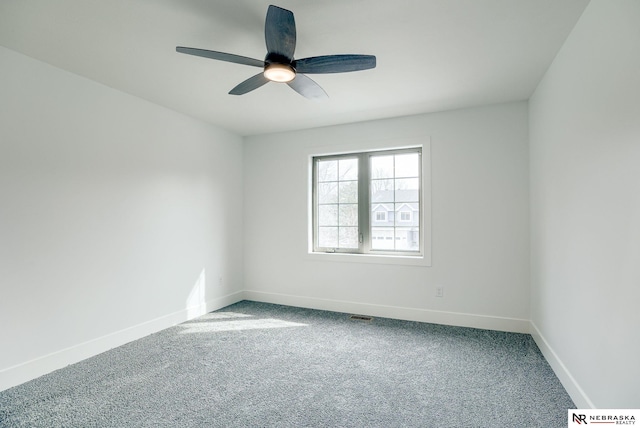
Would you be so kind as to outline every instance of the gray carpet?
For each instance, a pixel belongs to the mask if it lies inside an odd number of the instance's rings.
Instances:
[[[0,427],[447,427],[566,427],[567,409],[575,406],[529,335],[498,332],[377,318],[370,322],[349,320],[349,315],[244,301],[131,343],[0,393]]]

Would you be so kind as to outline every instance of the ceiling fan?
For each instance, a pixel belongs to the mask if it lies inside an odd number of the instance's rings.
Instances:
[[[237,85],[228,93],[234,95],[242,95],[254,90],[271,81],[275,82],[286,83],[294,90],[308,99],[318,100],[328,98],[327,93],[315,82],[304,74],[320,74],[349,72],[370,69],[376,67],[376,57],[371,55],[347,54],[317,56],[294,60],[294,54],[296,43],[296,29],[293,12],[276,6],[270,5],[267,12],[265,24],[265,35],[267,54],[264,60],[260,60],[222,52],[180,46],[176,47],[176,52],[192,55],[251,66],[263,68],[263,72],[255,75]]]

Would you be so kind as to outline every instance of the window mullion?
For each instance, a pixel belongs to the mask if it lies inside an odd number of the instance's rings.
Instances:
[[[318,191],[318,159],[314,158],[312,164],[312,227],[313,251],[318,251],[319,247],[318,240],[319,242],[318,223],[319,208]]]
[[[370,197],[369,182],[370,177],[369,170],[369,155],[364,153],[359,156],[358,194],[358,214],[359,232],[361,239],[359,250],[362,253],[368,253],[371,248],[370,219],[370,214],[369,201]]]

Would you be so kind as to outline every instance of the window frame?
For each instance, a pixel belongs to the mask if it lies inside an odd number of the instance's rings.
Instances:
[[[423,187],[425,170],[423,145],[410,147],[392,148],[311,156],[311,211],[310,252],[314,254],[340,254],[362,256],[376,256],[414,258],[424,258],[426,245],[425,240],[424,202],[425,194]],[[419,247],[417,251],[410,251],[379,249],[373,249],[372,225],[374,218],[370,201],[372,176],[370,172],[371,166],[371,158],[376,156],[406,154],[404,153],[417,153],[419,157],[418,196],[418,213]],[[319,214],[318,191],[318,161],[338,160],[342,158],[358,158],[358,248],[336,248],[319,246],[319,229],[318,220]],[[394,215],[394,231],[398,222]],[[410,213],[410,220],[404,222],[412,222],[414,215]],[[388,218],[388,213],[384,216]]]
[[[317,166],[316,159],[320,159],[327,161],[354,158],[358,158],[359,160],[358,154],[350,153],[342,154],[320,156],[315,156],[312,160],[312,198],[312,211],[313,231],[312,240],[314,252],[335,253],[345,253],[354,254],[353,248],[336,248],[330,249],[327,247],[320,247],[317,245],[319,240],[318,233],[318,224],[319,210],[317,185],[318,181],[317,172]],[[359,196],[361,191],[360,183],[361,179],[360,163],[358,160],[358,194]],[[358,228],[360,224],[360,214],[358,208]],[[360,197],[358,196],[358,207],[360,203]],[[360,241],[360,234],[358,230],[358,240]],[[338,197],[338,199],[338,212],[340,204]],[[361,246],[361,241],[359,243],[359,249]],[[340,181],[335,182],[339,185]],[[338,224],[336,227],[340,227]]]

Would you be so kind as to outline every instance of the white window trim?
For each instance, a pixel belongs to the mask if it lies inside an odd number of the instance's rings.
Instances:
[[[416,139],[393,140],[362,141],[341,145],[334,145],[324,146],[316,152],[307,154],[308,168],[308,191],[307,204],[308,244],[304,259],[310,261],[400,265],[430,267],[432,262],[432,230],[431,187],[431,154],[429,137],[421,137]],[[318,156],[404,149],[420,147],[422,151],[422,181],[421,185],[422,213],[419,226],[423,234],[423,252],[419,255],[371,254],[313,252],[313,197],[312,193],[313,183],[313,158]]]

